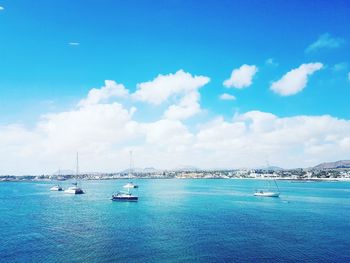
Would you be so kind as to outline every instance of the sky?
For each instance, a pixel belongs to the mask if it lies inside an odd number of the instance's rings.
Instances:
[[[76,151],[80,157],[81,172],[115,172],[127,168],[129,161],[129,151],[133,151],[135,166],[168,169],[186,166],[208,169],[261,167],[267,163],[285,168],[308,167],[324,162],[350,158],[350,63],[349,42],[350,6],[348,1],[283,1],[279,0],[213,1],[156,0],[152,1],[116,1],[0,0],[0,174],[49,174],[61,169],[74,169]]]

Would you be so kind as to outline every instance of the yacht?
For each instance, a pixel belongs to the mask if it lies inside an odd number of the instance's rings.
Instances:
[[[269,180],[265,180],[267,181],[268,187],[266,190],[259,189],[255,191],[254,196],[263,197],[279,197],[280,193],[280,191],[276,181],[274,177],[273,180],[270,179]],[[273,188],[271,184],[271,180],[272,181],[273,181],[275,186],[276,190],[270,190]],[[269,165],[267,162],[267,170],[269,166]]]
[[[265,197],[279,197],[280,193],[278,192],[267,191],[261,190],[257,190],[254,194],[254,196]]]
[[[76,180],[73,184],[75,186],[70,187],[66,190],[63,192],[70,194],[82,194],[86,193],[79,187],[78,188],[78,184]],[[77,152],[76,169],[76,177],[78,177],[79,171],[79,156]]]
[[[56,185],[52,187],[51,186],[50,191],[63,191],[63,189],[60,185]]]
[[[124,188],[138,188],[138,185],[136,185],[131,182],[127,183],[127,184],[122,187]]]
[[[70,187],[66,190],[64,191],[65,193],[74,194],[83,194],[85,193],[82,189],[78,187],[76,182],[72,184],[74,184],[74,186]]]
[[[130,159],[129,174],[128,173],[129,180],[130,180],[133,174],[132,163],[132,151],[130,151]],[[129,188],[138,188],[138,185],[134,184],[133,182],[129,181],[130,182],[123,186],[123,188],[131,189]]]
[[[138,197],[134,195],[133,195],[129,192],[119,192],[117,193],[112,195],[112,196],[111,200],[114,201],[134,201],[134,202],[138,201]]]

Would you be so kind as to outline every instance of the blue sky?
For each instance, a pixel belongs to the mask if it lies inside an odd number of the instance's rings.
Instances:
[[[330,115],[335,118],[350,120],[348,101],[350,94],[350,83],[348,75],[350,68],[350,55],[348,51],[350,38],[349,24],[350,6],[347,1],[203,1],[84,1],[10,1],[2,0],[0,13],[0,126],[19,124],[29,130],[37,125],[41,115],[69,111],[94,88],[102,87],[105,80],[113,80],[124,85],[132,94],[137,88],[137,84],[155,79],[158,75],[174,74],[181,69],[193,75],[209,76],[210,82],[200,87],[200,105],[202,113],[182,121],[190,131],[219,116],[230,121],[234,115],[254,111],[268,112],[281,118],[305,115],[310,116]],[[306,85],[297,94],[282,96],[271,89],[271,85],[292,70],[309,63],[322,63],[322,68],[308,75]],[[245,64],[255,66],[258,70],[252,78],[252,83],[245,88],[225,87],[222,82],[230,78],[231,72]],[[138,110],[134,116],[136,122],[158,121],[168,105],[158,106],[124,101],[126,107],[136,106]],[[225,92],[234,96],[236,100],[222,100],[218,97]],[[69,45],[73,42],[80,45]]]

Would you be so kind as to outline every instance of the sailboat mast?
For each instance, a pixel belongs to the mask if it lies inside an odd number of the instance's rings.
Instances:
[[[77,151],[76,160],[76,182],[77,184],[77,180],[79,173],[79,154]]]
[[[130,155],[129,166],[129,179],[131,179],[132,173],[132,151],[130,151]]]

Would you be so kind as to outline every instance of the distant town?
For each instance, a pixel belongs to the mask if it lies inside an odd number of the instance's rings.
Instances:
[[[10,175],[0,175],[0,181],[36,181],[55,180],[62,181],[72,179],[74,178],[82,180],[107,180],[132,178],[147,179],[171,179],[175,178],[180,179],[264,179],[320,181],[337,181],[350,180],[350,161],[337,161],[339,162],[328,163],[324,163],[314,167],[310,168],[286,169],[282,169],[278,167],[270,167],[258,169],[243,169],[221,170],[202,170],[194,168],[190,168],[170,171],[166,170],[157,170],[153,168],[127,170],[115,173],[82,173],[76,174],[72,171],[60,171],[50,175],[24,175],[20,176]]]

